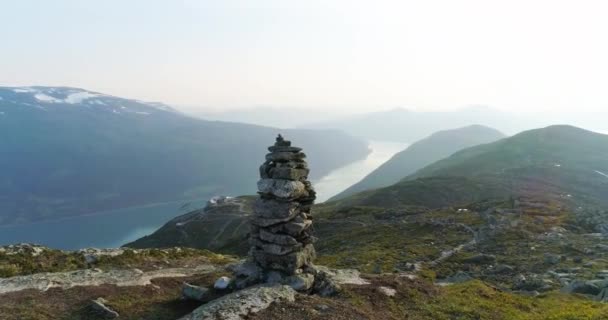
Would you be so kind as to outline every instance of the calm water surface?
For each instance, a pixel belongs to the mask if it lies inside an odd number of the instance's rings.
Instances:
[[[370,141],[369,146],[372,151],[366,159],[358,161],[344,167],[334,170],[318,181],[313,183],[317,194],[317,203],[323,202],[343,191],[352,185],[358,182],[389,159],[395,154],[405,149],[408,145],[404,143],[380,141]]]
[[[35,243],[59,249],[71,250],[89,247],[106,248],[117,247],[151,233],[176,216],[191,211],[204,205],[204,201],[177,201],[126,208],[103,212],[97,214],[51,221],[0,227],[0,245],[24,242]]]
[[[0,227],[0,245],[24,242],[35,243],[59,249],[71,250],[89,247],[106,248],[118,247],[153,232],[174,217],[203,207],[207,199],[198,201],[181,201],[152,204],[109,211],[96,214],[45,222]],[[351,164],[333,171],[313,184],[318,193],[317,202],[322,202],[335,195],[357,182],[390,158],[396,153],[404,149],[408,145],[401,143],[373,141],[369,143],[372,151],[366,159]]]

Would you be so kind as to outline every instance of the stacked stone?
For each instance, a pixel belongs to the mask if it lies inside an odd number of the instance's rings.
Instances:
[[[300,148],[291,146],[291,142],[283,139],[279,134],[274,145],[268,148],[270,153],[266,155],[266,160],[260,167],[261,180],[257,183],[260,196],[254,206],[254,215],[252,219],[251,242],[251,256],[254,262],[267,274],[281,274],[287,276],[299,274],[311,266],[316,253],[313,246],[314,238],[311,233],[312,220],[310,215],[310,211],[316,196],[311,184],[308,180],[309,169],[305,160],[305,155]]]

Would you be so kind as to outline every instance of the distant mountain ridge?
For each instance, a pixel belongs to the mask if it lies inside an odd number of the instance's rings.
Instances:
[[[505,135],[494,129],[478,125],[473,125],[461,128],[441,131],[434,133],[428,137],[413,144],[404,150],[398,153],[359,182],[330,199],[330,201],[340,199],[358,192],[388,186],[393,184],[420,169],[450,155],[455,152],[465,148],[496,141],[505,137]]]
[[[365,157],[369,151],[364,141],[335,130],[287,130],[244,124],[202,120],[187,116],[166,105],[121,98],[76,88],[56,87],[0,87],[0,168],[0,224],[26,222],[70,216],[155,202],[209,197],[218,194],[252,194],[255,190],[258,168],[267,146],[273,142],[276,134],[280,133],[302,146],[309,156],[314,178],[319,178],[333,169]]]
[[[608,172],[608,136],[571,126],[559,125],[522,132],[514,136],[491,143],[464,149],[444,159],[429,165],[389,187],[363,192],[338,201],[352,205],[367,205],[387,207],[403,205],[421,205],[433,207],[455,204],[463,205],[485,199],[525,196],[546,199],[556,199],[560,202],[570,203],[573,208],[580,207],[590,211],[594,208],[608,208],[608,179],[603,173]]]
[[[472,125],[484,125],[498,130],[507,134],[513,134],[536,126],[537,121],[483,106],[474,106],[461,109],[448,111],[435,111],[421,112],[400,108],[352,116],[334,120],[329,120],[303,126],[309,128],[328,128],[339,129],[356,136],[372,140],[397,141],[411,143],[418,141],[438,131]]]

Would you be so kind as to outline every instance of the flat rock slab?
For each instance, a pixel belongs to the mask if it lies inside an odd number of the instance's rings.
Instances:
[[[274,302],[283,301],[287,301],[291,302],[295,301],[296,291],[290,287],[285,285],[259,285],[229,294],[200,307],[188,315],[179,319],[180,320],[236,320],[245,319],[249,314],[256,313],[267,308]]]
[[[361,278],[359,270],[352,269],[330,269],[326,267],[322,266],[314,266],[321,272],[326,273],[329,278],[334,282],[338,284],[364,285],[369,285],[370,283],[366,280]]]
[[[79,286],[97,286],[107,284],[119,286],[143,286],[151,284],[151,279],[170,277],[184,277],[197,274],[202,274],[216,271],[217,267],[213,265],[201,265],[195,268],[170,268],[146,272],[136,269],[112,270],[104,271],[97,269],[88,269],[69,272],[49,273],[44,273],[0,279],[0,294],[2,294],[30,289],[45,291],[51,288],[58,288],[67,289]]]

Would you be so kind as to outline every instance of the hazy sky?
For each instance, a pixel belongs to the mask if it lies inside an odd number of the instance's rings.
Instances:
[[[262,105],[366,110],[383,109],[399,106],[421,109],[449,109],[471,104],[482,104],[510,110],[604,110],[608,105],[608,1],[510,0],[418,0],[414,1],[248,0],[185,1],[171,0],[0,0],[0,85],[69,85],[122,96],[182,105],[226,108]]]

